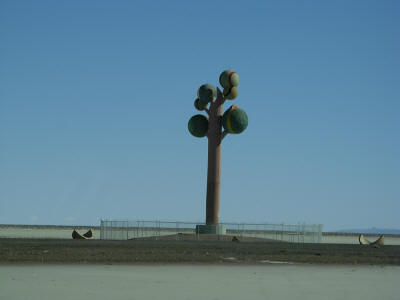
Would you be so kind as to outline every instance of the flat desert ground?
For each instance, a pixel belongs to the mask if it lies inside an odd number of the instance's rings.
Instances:
[[[377,248],[353,244],[302,244],[282,242],[246,240],[235,242],[228,240],[201,240],[185,239],[183,234],[168,239],[162,240],[143,239],[123,241],[83,240],[48,238],[0,238],[0,299],[38,299],[42,300],[51,299],[63,300],[70,299],[178,299],[242,299],[351,299],[399,299],[400,291],[400,245],[387,245]]]
[[[36,300],[52,300],[83,299],[88,300],[111,299],[115,300],[124,299],[156,300],[207,299],[213,300],[222,299],[237,300],[274,299],[306,299],[310,300],[339,299],[361,299],[366,300],[387,299],[399,300],[400,291],[400,266],[352,266],[267,264],[265,265],[6,265],[0,266],[0,299],[15,300],[25,299]]]

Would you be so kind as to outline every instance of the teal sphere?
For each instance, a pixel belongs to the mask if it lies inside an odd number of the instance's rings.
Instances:
[[[216,91],[215,87],[209,84],[204,84],[199,88],[198,93],[198,97],[202,103],[208,103],[212,101],[216,96]]]
[[[228,89],[232,87],[237,87],[239,84],[239,76],[235,71],[231,70],[225,70],[220,74],[219,81],[221,85],[224,89]]]
[[[196,137],[200,138],[206,136],[206,135],[208,131],[208,118],[203,115],[199,114],[191,117],[188,123],[188,129],[191,134]]]
[[[239,106],[235,105],[234,105],[224,112],[222,119],[222,123],[225,130],[232,134],[237,134],[241,133],[247,128],[248,124],[248,117],[245,111],[237,107]]]
[[[195,108],[200,111],[204,110],[206,108],[208,104],[201,101],[199,101],[201,100],[197,98],[194,103]]]

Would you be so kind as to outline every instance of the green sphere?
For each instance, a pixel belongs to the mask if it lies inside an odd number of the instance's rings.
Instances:
[[[226,70],[222,72],[219,78],[219,81],[221,85],[224,89],[228,89],[232,87],[235,87],[239,85],[239,76],[235,71],[231,70]]]
[[[240,109],[239,109],[237,105],[234,105],[224,112],[222,119],[222,123],[225,130],[232,134],[238,134],[242,132],[247,128],[248,124],[248,117],[244,110]]]
[[[198,97],[202,102],[207,103],[211,102],[216,96],[216,91],[215,87],[209,84],[204,84],[199,88],[198,93]]]
[[[199,114],[191,117],[188,123],[188,129],[191,134],[196,137],[200,138],[206,136],[208,129],[208,118],[203,115]]]
[[[238,88],[234,86],[230,88],[226,89],[225,87],[223,93],[225,99],[233,100],[234,99],[237,97],[239,92],[238,93]]]
[[[200,100],[198,97],[194,102],[194,105],[196,109],[200,111],[204,110],[207,106],[208,104],[201,101]]]

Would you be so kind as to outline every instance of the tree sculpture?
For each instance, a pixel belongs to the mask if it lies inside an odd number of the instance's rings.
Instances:
[[[238,95],[238,91],[239,77],[237,73],[231,70],[224,70],[219,77],[219,81],[223,89],[223,93],[219,88],[215,89],[211,84],[203,84],[198,90],[198,96],[194,103],[195,108],[200,111],[205,111],[209,117],[199,114],[192,116],[188,123],[188,127],[189,131],[193,136],[201,138],[206,136],[208,139],[208,159],[207,182],[206,211],[206,226],[199,225],[196,229],[201,233],[220,233],[225,231],[219,224],[220,184],[221,146],[221,142],[228,133],[233,134],[238,134],[242,132],[247,128],[248,122],[248,118],[246,113],[236,105],[232,105],[222,114],[224,101],[227,100],[234,100]]]

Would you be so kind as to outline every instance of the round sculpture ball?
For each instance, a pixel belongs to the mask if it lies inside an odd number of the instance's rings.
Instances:
[[[208,103],[212,101],[215,97],[216,95],[216,91],[215,87],[209,84],[203,84],[198,90],[198,98],[199,98],[201,102]]]
[[[197,98],[194,102],[194,105],[196,109],[200,111],[204,110],[207,106],[207,103],[205,103],[199,100],[201,99]]]
[[[196,137],[200,138],[206,136],[208,129],[208,118],[203,115],[199,114],[191,117],[188,123],[188,129],[191,134]]]
[[[223,93],[225,99],[233,100],[234,99],[237,97],[239,92],[238,93],[238,88],[234,86],[230,88],[226,89],[225,87]]]
[[[231,70],[225,70],[220,74],[219,81],[221,85],[224,89],[228,89],[232,87],[235,87],[239,85],[239,76],[235,71]]]
[[[224,112],[222,119],[222,123],[225,130],[232,134],[238,134],[242,132],[247,128],[248,124],[248,117],[244,110],[240,109],[237,105],[234,105]]]

